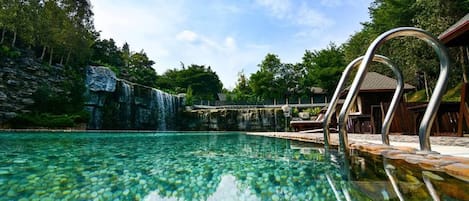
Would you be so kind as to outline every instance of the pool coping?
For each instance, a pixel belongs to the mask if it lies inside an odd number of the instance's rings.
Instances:
[[[368,153],[374,155],[382,156],[386,158],[397,160],[403,160],[408,163],[417,165],[426,170],[444,172],[456,178],[469,182],[469,137],[458,138],[452,137],[431,137],[432,143],[432,149],[434,152],[419,152],[418,136],[409,136],[391,135],[391,146],[383,145],[380,140],[375,139],[381,135],[359,134],[349,134],[349,138],[350,150]],[[272,137],[320,144],[324,144],[324,138],[322,133],[277,132],[247,132],[246,135],[251,135]],[[338,146],[338,133],[331,133],[331,144],[334,148]],[[464,142],[453,143],[458,140]],[[407,138],[398,141],[399,138]]]

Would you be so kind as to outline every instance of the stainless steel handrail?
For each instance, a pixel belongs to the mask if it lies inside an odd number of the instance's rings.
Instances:
[[[429,33],[421,29],[412,27],[402,27],[390,30],[382,34],[375,39],[366,51],[363,61],[360,65],[356,75],[350,88],[350,92],[348,93],[343,106],[340,112],[339,119],[339,137],[341,145],[340,148],[344,150],[348,149],[346,126],[345,124],[349,114],[351,103],[355,101],[360,87],[362,83],[368,67],[376,51],[384,42],[396,37],[405,36],[413,36],[425,41],[435,50],[440,60],[440,74],[434,89],[434,92],[429,102],[421,122],[419,129],[419,135],[420,149],[423,151],[431,151],[431,148],[429,138],[432,124],[436,116],[441,100],[443,93],[445,90],[447,85],[449,70],[449,61],[446,49],[438,40]]]
[[[393,165],[389,164],[388,163],[386,158],[383,158],[383,163],[385,172],[389,180],[390,181],[394,191],[398,197],[400,201],[404,201],[405,200],[402,194],[399,189],[398,185],[398,181],[394,174],[396,169]]]
[[[381,55],[374,55],[373,61],[382,63],[390,67],[395,74],[397,81],[397,86],[391,102],[390,106],[383,122],[382,131],[381,131],[383,143],[389,145],[389,139],[388,135],[391,122],[400,99],[401,99],[404,87],[404,83],[402,74],[400,70],[386,57]],[[338,101],[340,93],[345,87],[346,79],[348,79],[352,69],[358,66],[362,61],[364,57],[361,56],[350,62],[344,70],[331,100],[327,109],[323,123],[324,143],[325,148],[328,149],[330,144],[330,124],[332,115],[335,111]]]

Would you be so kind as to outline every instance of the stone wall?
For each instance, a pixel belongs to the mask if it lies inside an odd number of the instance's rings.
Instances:
[[[220,131],[285,131],[285,118],[283,112],[280,108],[245,108],[243,109],[204,109],[188,111],[184,112],[185,124],[183,125],[183,129],[188,130],[197,130]]]
[[[65,79],[63,66],[47,66],[41,64],[29,57],[14,59],[6,58],[0,58],[0,128],[6,126],[5,123],[10,119],[14,118],[20,113],[29,112],[28,107],[34,103],[32,96],[37,90],[39,87],[44,86],[48,87],[53,92],[57,92],[62,91],[58,87]]]
[[[182,98],[177,97],[153,88],[133,83],[117,78],[115,74],[109,69],[105,67],[99,67],[89,66],[86,71],[86,83],[87,89],[85,95],[85,107],[91,113],[91,118],[87,129],[133,130],[137,129],[152,130],[179,130],[179,124],[176,124],[177,120],[182,109]]]

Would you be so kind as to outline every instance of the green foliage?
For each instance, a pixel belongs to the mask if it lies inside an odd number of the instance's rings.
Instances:
[[[83,105],[84,101],[83,96],[84,88],[83,81],[77,76],[69,73],[70,79],[63,82],[59,85],[55,86],[61,88],[57,91],[52,91],[51,87],[46,85],[39,87],[37,91],[32,96],[35,103],[28,108],[32,112],[20,114],[9,122],[13,128],[35,128],[39,127],[50,128],[59,128],[72,127],[79,123],[87,123],[90,117],[89,113],[83,110]]]
[[[188,106],[192,106],[193,104],[193,97],[194,99],[193,94],[192,88],[190,85],[187,89],[186,95],[185,98],[185,105]]]
[[[274,76],[273,72],[260,70],[250,76],[250,85],[252,90],[254,94],[264,99],[275,98],[279,95],[275,93],[276,86],[275,88],[274,80]]]
[[[49,128],[67,128],[74,127],[78,123],[85,123],[89,120],[89,115],[85,112],[81,112],[76,114],[70,115],[66,114],[58,115],[54,115],[46,113],[40,113],[42,114],[34,113],[21,114],[9,121],[9,122],[13,128],[36,128],[40,127]]]
[[[303,111],[309,113],[310,116],[314,116],[318,115],[321,111],[321,107],[316,107],[312,108],[309,108]]]
[[[174,69],[166,71],[164,74],[157,79],[156,84],[158,88],[175,93],[186,93],[190,85],[193,92],[194,101],[199,100],[207,100],[214,101],[218,92],[219,94],[222,90],[222,84],[218,76],[210,67],[206,67],[203,65],[197,65],[193,64],[188,67],[184,67],[180,70]]]
[[[92,65],[99,65],[109,67],[119,77],[135,83],[151,87],[157,87],[156,82],[158,78],[156,71],[152,67],[155,63],[154,61],[150,60],[144,51],[142,50],[139,52],[131,52],[127,43],[124,44],[122,48],[117,47],[113,39],[96,40],[92,47],[93,53],[91,59]]]
[[[124,66],[124,63],[122,58],[121,57],[122,53],[121,51],[116,45],[113,39],[112,38],[108,40],[106,39],[97,39],[92,46],[92,51],[93,53],[91,59],[92,62],[101,65],[106,65],[113,66],[117,68],[118,67]]]
[[[294,117],[298,117],[299,115],[299,109],[296,107],[292,109],[292,116]]]
[[[257,72],[251,75],[249,85],[253,93],[257,96],[262,99],[270,99],[282,97],[289,97],[296,94],[297,96],[302,88],[300,84],[304,74],[304,67],[299,64],[290,64],[281,62],[277,55],[269,53],[264,59],[261,64],[257,65],[261,68]]]
[[[75,113],[81,111],[83,108],[84,99],[82,94],[84,93],[84,85],[78,81],[73,79],[71,80],[64,81],[60,87],[60,92],[52,91],[50,86],[41,86],[32,96],[34,103],[29,109],[34,112],[42,113],[59,114],[66,114]]]
[[[302,65],[305,66],[307,73],[304,83],[304,87],[310,87],[314,86],[319,87],[325,89],[328,93],[332,93],[334,91],[342,72],[346,65],[344,52],[342,48],[335,45],[336,44],[331,43],[327,48],[319,51],[306,51],[304,56]]]
[[[461,97],[461,91],[462,83],[459,83],[459,84],[452,88],[449,88],[443,96],[442,99],[442,101],[452,102],[456,102],[460,101]],[[426,102],[427,100],[425,89],[424,89],[408,94],[407,97],[407,101],[410,102]]]
[[[2,57],[15,58],[19,58],[21,56],[21,52],[18,51],[8,47],[9,46],[4,45],[0,45],[0,56]]]
[[[437,36],[466,14],[469,9],[469,1],[465,0],[454,0],[450,1],[442,0],[427,0],[423,1],[413,0],[375,0],[369,8],[370,12],[371,22],[363,23],[364,27],[350,38],[344,46],[346,61],[350,61],[360,56],[364,55],[367,48],[374,39],[380,34],[392,28],[407,26],[422,28]],[[379,48],[377,53],[389,57],[393,62],[397,66],[402,70],[404,76],[405,82],[416,85],[417,81],[414,76],[418,72],[424,72],[428,75],[429,85],[433,86],[439,74],[439,61],[433,49],[423,41],[409,37],[390,40],[386,42],[383,46]],[[456,65],[461,62],[451,62],[450,86],[453,86],[461,80],[461,67]],[[387,75],[392,77],[392,72],[387,68],[380,65],[371,65],[368,71],[373,71]],[[459,55],[460,51],[449,51],[450,57],[460,59]]]
[[[408,94],[407,98],[407,102],[422,102],[427,101],[427,98],[425,90],[423,89],[424,90],[419,90],[415,92]]]
[[[461,92],[462,84],[461,82],[453,88],[448,89],[447,91],[442,98],[443,101],[452,102],[459,102],[461,99]]]
[[[229,91],[225,89],[223,92],[227,97],[227,102],[233,104],[241,105],[246,104],[257,104],[257,99],[255,95],[254,95],[251,87],[250,86],[249,80],[244,73],[245,72],[239,72],[238,75],[238,80],[235,87],[232,91]]]
[[[253,94],[262,99],[270,99],[288,97],[294,96],[299,97],[306,97],[311,95],[311,87],[319,87],[324,89],[329,92],[333,92],[338,81],[345,66],[344,53],[342,48],[331,43],[326,50],[312,51],[306,50],[301,63],[294,64],[282,63],[276,54],[267,54],[261,64],[259,64],[260,69],[249,78],[249,85]],[[245,93],[251,92],[247,90]]]
[[[61,0],[62,1],[54,0],[50,1],[2,1],[0,9],[0,28],[2,31],[0,42],[4,44],[8,43],[11,47],[25,48],[34,50],[40,59],[44,59],[46,53],[49,53],[49,64],[55,63],[75,65],[78,66],[87,64],[90,52],[91,43],[94,39],[95,32],[93,22],[93,15],[89,1]]]
[[[146,54],[142,49],[140,52],[136,53],[132,53],[130,57],[128,70],[129,72],[129,77],[127,78],[129,81],[133,82],[147,86],[154,87],[156,87],[157,74],[156,72],[152,67],[152,66],[155,62],[149,59]]]

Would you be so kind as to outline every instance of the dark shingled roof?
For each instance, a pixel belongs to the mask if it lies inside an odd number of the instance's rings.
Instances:
[[[375,72],[367,72],[367,73],[363,82],[360,88],[360,92],[377,92],[392,91],[396,90],[397,80]],[[415,87],[411,85],[407,84],[404,85],[404,90],[406,91],[410,90],[415,89]],[[348,86],[346,90],[350,90]]]
[[[449,47],[454,46],[465,46],[469,45],[469,13],[462,18],[460,20],[450,27],[438,37],[443,43],[444,44]]]

